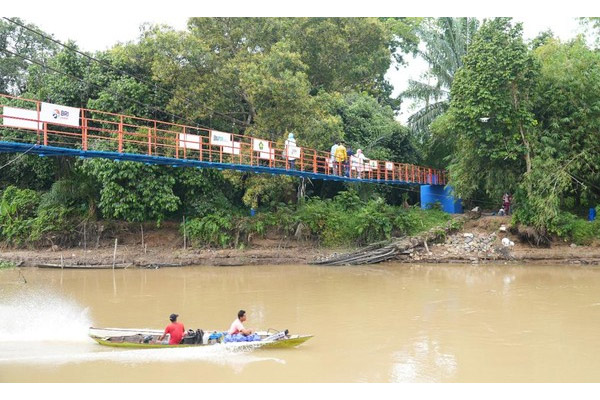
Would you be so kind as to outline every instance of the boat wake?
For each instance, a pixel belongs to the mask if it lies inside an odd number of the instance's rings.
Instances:
[[[263,361],[274,361],[280,363],[285,361],[272,357],[261,357],[251,354],[252,346],[234,346],[218,345],[214,346],[158,349],[117,349],[100,346],[88,336],[88,330],[93,323],[89,315],[89,309],[81,307],[77,302],[59,295],[56,292],[24,289],[18,293],[4,300],[0,307],[0,366],[17,363],[45,365],[60,365],[76,363],[109,362],[124,364],[171,363],[197,361],[242,368],[246,364]]]
[[[87,331],[91,323],[88,309],[82,307],[73,300],[62,297],[51,291],[23,289],[7,299],[5,297],[0,305],[0,342],[38,342],[41,340],[50,341],[88,342]]]
[[[194,362],[204,362],[243,369],[246,364],[269,361],[285,364],[283,360],[272,357],[262,357],[251,354],[249,349],[241,350],[237,349],[233,351],[225,346],[216,346],[196,348],[140,349],[116,350],[112,349],[96,351],[97,344],[90,344],[90,346],[74,346],[67,350],[63,345],[60,350],[47,352],[40,346],[35,349],[28,348],[36,351],[2,351],[7,344],[0,344],[0,365],[7,363],[13,364],[17,363],[59,365],[96,362],[110,362],[120,364],[140,364]]]

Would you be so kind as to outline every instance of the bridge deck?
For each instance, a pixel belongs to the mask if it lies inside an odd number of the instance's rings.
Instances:
[[[214,130],[87,109],[77,109],[0,94],[1,119],[0,130],[0,152],[13,152],[35,154],[42,156],[76,156],[86,158],[103,158],[118,161],[131,161],[170,166],[224,169],[348,182],[363,182],[396,185],[401,184],[423,184],[446,185],[446,171],[409,164],[375,160],[352,159],[345,172],[343,166],[333,164],[329,153],[303,147],[294,148],[294,161],[282,143]],[[72,114],[70,120],[57,124],[63,108]],[[44,107],[51,110],[51,116],[43,116]]]

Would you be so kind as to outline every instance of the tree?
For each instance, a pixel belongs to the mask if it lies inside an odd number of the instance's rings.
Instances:
[[[468,47],[479,26],[478,18],[461,18],[444,17],[440,18],[428,18],[420,25],[417,31],[419,36],[425,45],[425,49],[417,52],[429,65],[429,70],[423,74],[424,81],[409,80],[408,88],[401,97],[417,101],[424,106],[408,118],[408,125],[414,132],[421,143],[428,142],[430,134],[429,124],[448,109],[450,98],[450,90],[455,74],[463,65],[463,59],[467,52]]]
[[[169,213],[177,210],[180,200],[173,192],[175,180],[164,168],[157,166],[149,166],[142,163],[130,162],[114,162],[96,159],[84,161],[81,168],[84,173],[96,179],[100,187],[100,197],[99,208],[104,218],[115,219],[120,219],[132,222],[141,222],[153,220],[159,225]]]
[[[504,191],[516,188],[523,174],[532,170],[532,142],[535,138],[537,122],[532,111],[532,100],[539,68],[523,41],[521,24],[512,25],[509,18],[498,18],[485,21],[475,36],[464,59],[464,67],[457,72],[451,89],[450,118],[447,128],[456,139],[456,145],[449,168],[451,181],[459,196],[468,197],[479,191],[498,199]]]
[[[58,46],[54,43],[33,32],[34,31],[39,31],[43,33],[38,27],[32,24],[27,24],[22,20],[18,18],[11,18],[12,23],[6,19],[0,21],[0,48],[5,51],[0,52],[0,92],[4,93],[8,93],[16,96],[20,95],[27,90],[28,72],[28,68],[32,61],[43,62],[55,54]]]
[[[584,209],[596,206],[600,198],[600,154],[597,133],[600,128],[600,55],[586,46],[582,36],[568,43],[562,43],[556,39],[547,40],[544,45],[537,47],[534,53],[541,67],[539,82],[534,98],[534,112],[539,123],[537,129],[539,133],[534,145],[531,173],[525,175],[522,200],[523,206],[516,215],[518,222],[534,226],[542,233],[549,232],[557,233],[560,224],[561,210],[581,211],[581,206],[585,203]]]

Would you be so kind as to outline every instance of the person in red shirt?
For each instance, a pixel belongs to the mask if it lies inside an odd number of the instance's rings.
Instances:
[[[177,320],[178,314],[171,314],[170,319],[171,323],[166,327],[164,332],[162,336],[158,339],[159,343],[163,341],[168,334],[169,338],[168,345],[176,345],[180,343],[184,335],[185,331],[184,325],[182,323],[178,323]]]

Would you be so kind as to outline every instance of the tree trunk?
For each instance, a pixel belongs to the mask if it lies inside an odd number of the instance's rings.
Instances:
[[[526,137],[525,132],[522,122],[523,121],[519,121],[519,131],[521,135],[522,141],[526,149],[525,159],[526,165],[526,172],[530,174],[532,166],[531,159],[531,150],[530,145]],[[518,112],[520,105],[518,97],[518,91],[515,83],[513,82],[511,85],[511,89],[513,100],[513,105],[516,112]]]

